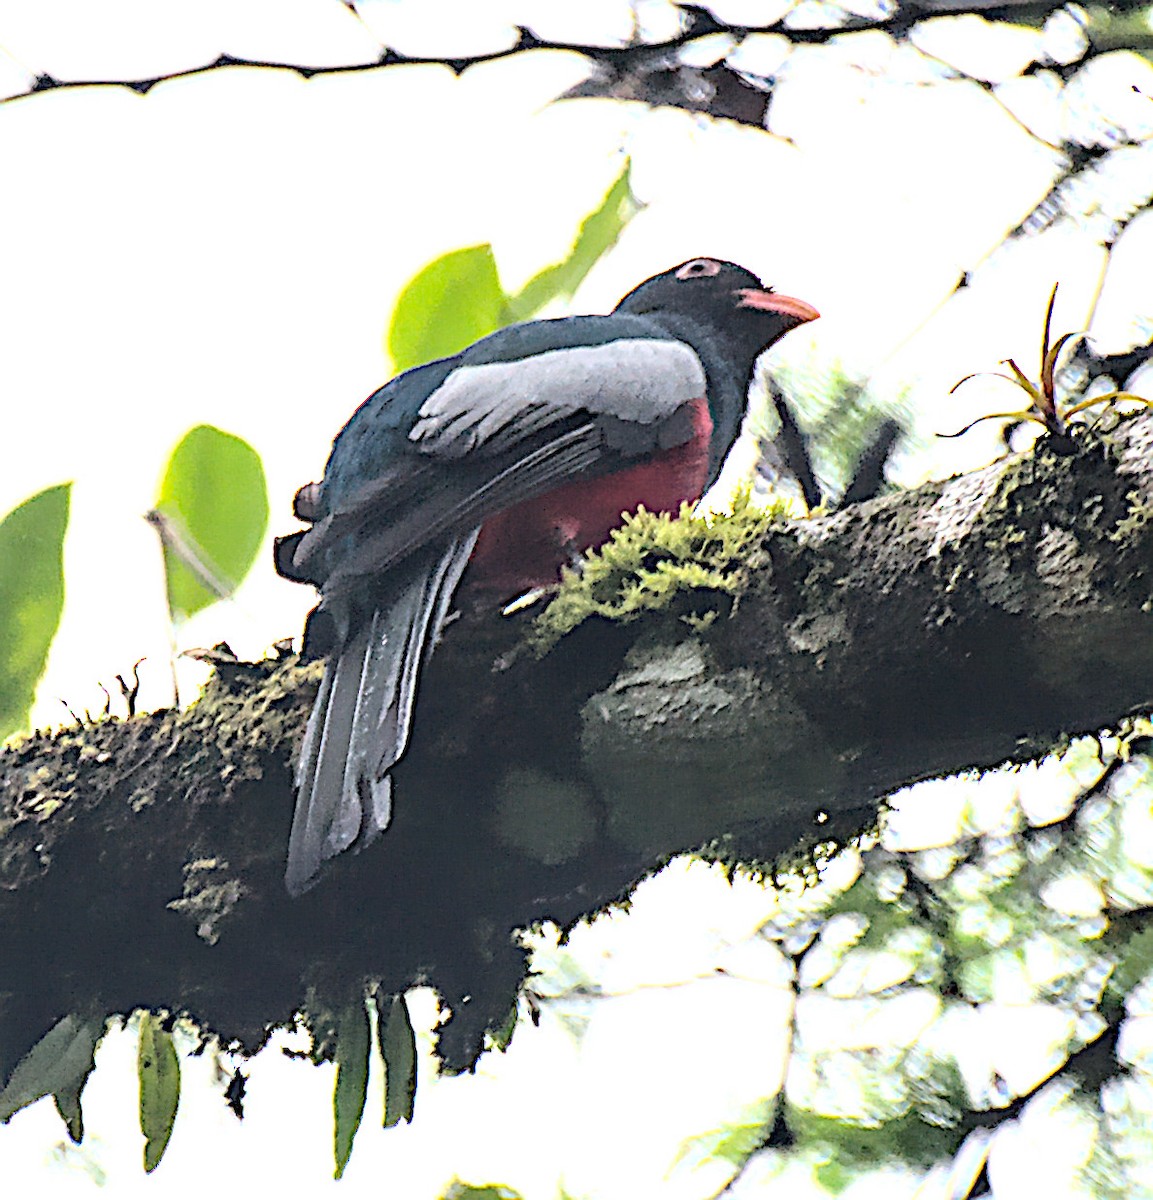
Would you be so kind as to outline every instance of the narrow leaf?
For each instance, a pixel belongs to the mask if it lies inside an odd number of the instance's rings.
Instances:
[[[80,1144],[83,1140],[84,1130],[81,1094],[89,1072],[84,1075],[77,1086],[58,1090],[53,1096],[55,1106],[59,1115],[64,1123],[70,1139],[74,1144]]]
[[[1032,411],[1019,411],[1017,412],[990,414],[976,418],[960,429],[951,433],[938,433],[937,437],[948,439],[960,437],[979,424],[985,421],[992,420],[1032,421],[1043,426],[1045,422]]]
[[[383,1124],[386,1128],[396,1125],[401,1121],[412,1122],[416,1084],[416,1048],[415,1037],[404,995],[395,995],[378,1023],[379,1046],[385,1067],[385,1107]]]
[[[1002,361],[1013,371],[1013,377],[1010,381],[1015,383],[1030,395],[1034,402],[1042,412],[1046,412],[1045,399],[1012,358]]]
[[[1153,401],[1132,393],[1120,391],[1113,391],[1098,395],[1071,405],[1063,411],[1066,418],[1086,410],[1098,404],[1124,402],[1135,402],[1148,407],[1153,407]]]
[[[965,383],[973,379],[982,377],[1000,379],[1024,390],[1035,399],[1036,395],[1036,390],[1031,383],[1020,371],[1012,360],[1002,360],[1013,367],[1016,374],[1012,375],[1003,372],[983,371],[970,373],[957,382],[950,390],[949,394],[953,394]]]
[[[404,288],[394,308],[387,336],[387,350],[397,372],[454,354],[502,325],[505,301],[491,245],[484,244],[450,252],[428,264]]]
[[[78,1058],[84,1063],[67,1082],[54,1090],[53,1098],[56,1109],[66,1127],[70,1140],[77,1145],[83,1141],[84,1127],[81,1095],[95,1066],[94,1057],[95,1049],[101,1035],[103,1022],[88,1022],[82,1027],[83,1039],[77,1043]]]
[[[367,1093],[370,1031],[368,1014],[365,1003],[361,1000],[348,1008],[339,1022],[335,1052],[337,1072],[334,1094],[334,1126],[335,1178],[341,1178],[351,1154],[354,1137],[361,1121]]]
[[[140,1015],[138,1053],[139,1109],[140,1128],[145,1137],[144,1158],[145,1172],[151,1172],[159,1165],[170,1139],[178,1106],[180,1090],[180,1069],[178,1056],[171,1035],[163,1027],[159,1017],[148,1011]]]
[[[1049,350],[1050,342],[1052,317],[1055,305],[1055,300],[1059,284],[1055,283],[1051,292],[1047,307],[1044,323],[1040,357],[1042,377],[1042,386],[1048,395],[1052,396],[1052,379],[1051,369],[1046,377],[1047,368],[1051,367]]]
[[[6,1123],[17,1111],[47,1095],[75,1092],[77,1115],[79,1111],[79,1094],[93,1066],[94,1051],[102,1031],[102,1024],[68,1015],[58,1021],[18,1062],[0,1096],[0,1122]],[[61,1109],[71,1135],[74,1127],[67,1114]]]
[[[169,608],[173,619],[188,617],[236,590],[255,561],[267,527],[269,510],[264,470],[258,453],[244,440],[210,425],[200,425],[190,430],[172,452],[150,521],[158,531],[163,547]]]
[[[1072,332],[1062,335],[1049,351],[1043,365],[1042,387],[1050,398],[1054,398],[1054,374],[1057,360],[1062,349],[1070,340],[1082,336],[1080,332]]]
[[[564,261],[544,269],[528,282],[519,294],[507,300],[507,315],[510,322],[530,319],[554,298],[572,296],[595,264],[617,241],[624,227],[640,209],[630,191],[630,165],[627,161],[623,170],[611,186],[598,208],[583,221],[570,254]]]
[[[990,376],[1003,379],[1009,382],[1014,382],[1010,377],[998,372],[974,372],[966,375],[951,387],[949,393],[950,395],[954,393],[965,383],[975,378]]]
[[[29,713],[63,609],[64,593],[62,548],[69,517],[70,484],[61,484],[44,490],[18,506],[0,522],[0,650],[0,741],[11,733],[27,727]]]

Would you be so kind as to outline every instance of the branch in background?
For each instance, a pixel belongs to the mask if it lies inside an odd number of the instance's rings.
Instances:
[[[56,88],[76,88],[121,85],[145,95],[157,83],[237,66],[291,71],[305,78],[403,65],[441,65],[459,74],[475,65],[494,62],[537,50],[563,51],[583,55],[593,66],[593,78],[576,94],[620,96],[695,110],[761,125],[765,105],[752,94],[758,90],[740,70],[717,64],[703,69],[690,66],[682,52],[699,49],[705,39],[724,34],[738,45],[751,35],[774,34],[793,46],[824,45],[851,33],[885,33],[902,41],[920,21],[945,16],[978,15],[1008,23],[1038,24],[1065,5],[1059,0],[945,0],[909,0],[883,15],[871,16],[830,9],[827,20],[814,24],[811,12],[802,24],[791,9],[778,19],[762,26],[723,22],[705,8],[681,4],[682,28],[675,36],[655,42],[635,41],[622,47],[540,38],[530,28],[519,26],[512,44],[465,56],[408,55],[384,45],[373,61],[319,67],[223,54],[201,66],[134,80],[117,79],[69,81],[32,69],[33,84],[23,95]],[[1124,23],[1122,33],[1110,38],[1099,36],[1086,52],[1087,57],[1139,40],[1142,27],[1140,19]],[[1119,13],[1141,14],[1148,6],[1147,0],[1119,0],[1111,6],[1114,23]]]
[[[1147,28],[1150,0],[1120,0],[1107,8],[1068,8],[1057,0],[907,0],[872,17],[830,7],[817,20],[807,7],[803,18],[793,7],[768,25],[726,23],[704,8],[681,4],[681,28],[672,38],[614,46],[541,38],[525,26],[518,27],[511,43],[468,56],[407,55],[384,45],[373,61],[320,67],[222,55],[202,66],[136,80],[68,81],[40,72],[27,94],[48,89],[125,86],[143,95],[159,83],[235,66],[292,71],[305,78],[405,65],[440,65],[460,74],[471,67],[543,49],[580,54],[589,63],[589,77],[558,98],[607,97],[681,109],[765,129],[775,85],[787,69],[790,50],[840,42],[853,34],[884,35],[915,48],[924,60],[938,63],[948,78],[980,85],[1029,135],[1061,157],[1062,166],[1050,189],[1016,224],[1012,231],[965,271],[956,286],[926,318],[926,323],[956,292],[970,283],[977,268],[1008,241],[1042,232],[1060,218],[1070,218],[1084,227],[1091,217],[1082,211],[1088,192],[1091,200],[1111,182],[1102,175],[1124,153],[1138,153],[1147,143],[1111,125],[1108,112],[1101,112],[1096,124],[1080,113],[1086,129],[1059,142],[1049,141],[1002,101],[997,85],[967,73],[920,45],[916,35],[924,22],[942,17],[975,16],[992,23],[1040,26],[1062,10],[1085,31],[1083,42],[1055,58],[1043,52],[1023,69],[1023,76],[1044,71],[1066,83],[1101,55],[1125,47],[1143,50],[1153,39]],[[1097,240],[1109,248],[1138,214],[1148,210],[1153,193],[1126,183],[1130,193],[1115,201]],[[751,65],[757,55],[741,53],[768,34],[785,46],[777,65],[758,75]],[[1101,205],[1090,214],[1099,224]]]

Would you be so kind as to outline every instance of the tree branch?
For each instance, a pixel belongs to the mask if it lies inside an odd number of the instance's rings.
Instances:
[[[451,624],[425,675],[413,745],[397,769],[395,819],[383,838],[294,903],[283,893],[282,870],[292,805],[290,767],[320,670],[291,658],[223,667],[194,707],[40,734],[0,756],[0,958],[9,965],[0,1005],[0,1072],[65,1012],[89,1018],[142,1006],[180,1010],[248,1050],[304,1007],[324,1048],[337,1010],[370,979],[395,992],[422,980],[436,986],[456,1014],[440,1041],[448,1065],[466,1067],[513,1005],[525,962],[511,931],[548,918],[567,925],[612,903],[674,854],[697,847],[732,864],[767,864],[798,845],[847,836],[874,820],[878,798],[919,778],[1029,758],[1149,703],[1153,668],[1153,415],[1146,414],[996,463],[979,472],[782,527],[766,539],[766,563],[736,607],[703,629],[678,618],[723,608],[727,597],[687,594],[669,614],[624,625],[589,619],[539,661],[524,649],[525,621],[472,613]]]
[[[1065,0],[907,0],[872,17],[830,7],[825,22],[797,21],[792,9],[766,25],[747,25],[721,21],[708,10],[691,4],[679,5],[683,14],[682,29],[673,37],[653,42],[637,40],[621,46],[540,38],[529,28],[520,26],[512,44],[464,56],[408,55],[383,44],[373,61],[321,66],[240,57],[225,53],[202,65],[139,79],[61,80],[43,71],[32,73],[33,83],[27,91],[0,99],[0,103],[50,89],[124,86],[144,95],[159,83],[236,66],[291,71],[305,78],[403,65],[442,65],[458,75],[472,66],[497,61],[535,50],[554,50],[580,54],[617,81],[635,73],[652,74],[656,61],[664,59],[667,72],[683,69],[675,59],[678,52],[714,34],[726,34],[740,41],[752,34],[774,34],[795,45],[824,45],[848,33],[882,32],[901,39],[920,21],[943,16],[976,15],[1007,22],[1040,24],[1046,17],[1065,6]],[[1124,34],[1105,37],[1093,51],[1115,49],[1141,37],[1139,20],[1124,24]],[[1139,13],[1148,7],[1148,0],[1114,0],[1112,14]],[[708,109],[698,102],[677,106]]]

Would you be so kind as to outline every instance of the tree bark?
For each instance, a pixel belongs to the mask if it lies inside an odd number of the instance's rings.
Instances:
[[[0,1076],[63,1014],[93,1019],[142,1007],[186,1012],[225,1041],[255,1050],[271,1027],[304,1010],[325,1053],[339,1012],[367,982],[393,993],[420,981],[434,984],[455,1014],[442,1031],[441,1052],[450,1069],[471,1066],[488,1030],[504,1024],[525,974],[515,930],[549,919],[565,926],[618,900],[671,856],[689,849],[757,870],[869,826],[884,795],[921,778],[1029,759],[1150,705],[1153,675],[1153,415],[1145,414],[1002,460],[978,472],[774,529],[746,594],[706,629],[671,612],[625,624],[587,620],[540,660],[524,649],[525,619],[474,613],[451,624],[425,674],[412,746],[396,772],[394,824],[372,848],[335,865],[313,892],[290,902],[281,879],[292,807],[291,762],[321,669],[290,657],[223,667],[194,707],[38,734],[0,756],[0,904]]]

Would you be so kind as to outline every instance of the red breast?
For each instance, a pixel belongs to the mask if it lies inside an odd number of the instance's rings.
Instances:
[[[713,427],[706,401],[702,398],[693,403],[693,435],[690,441],[629,468],[597,478],[574,482],[509,508],[488,519],[483,526],[461,586],[493,592],[507,599],[534,588],[556,584],[562,566],[571,562],[577,553],[603,544],[624,515],[643,506],[647,511],[676,513],[682,503],[694,501],[701,495],[708,478],[709,445]]]

